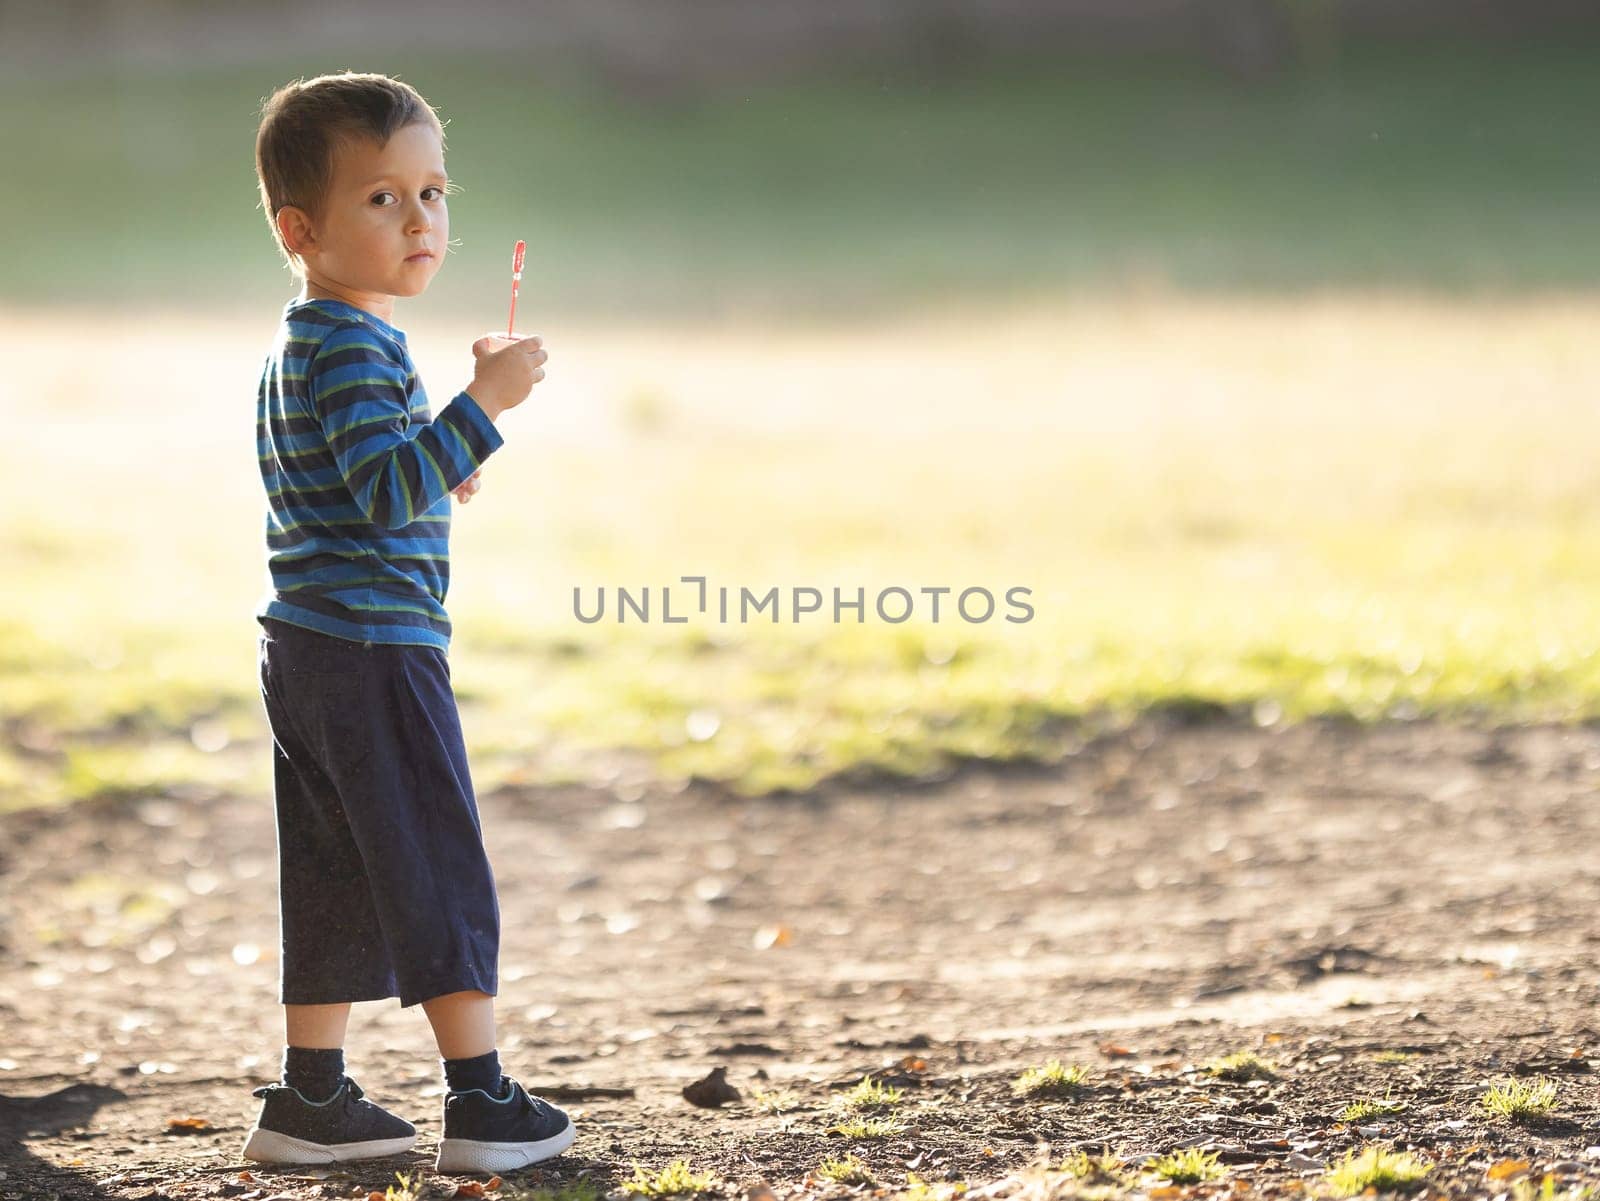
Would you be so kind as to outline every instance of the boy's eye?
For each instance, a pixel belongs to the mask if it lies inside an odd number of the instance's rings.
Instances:
[[[393,198],[393,193],[385,191],[372,196],[372,203],[379,207],[386,207],[385,198]],[[424,189],[424,196],[430,192],[439,193],[438,198],[442,199],[445,194],[446,189],[435,185],[431,185]]]

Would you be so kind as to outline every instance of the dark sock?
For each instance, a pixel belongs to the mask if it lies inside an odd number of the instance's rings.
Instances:
[[[344,1074],[344,1060],[342,1048],[320,1049],[286,1046],[283,1061],[283,1083],[298,1090],[308,1101],[324,1101],[331,1097],[342,1081]]]
[[[501,1072],[497,1048],[482,1055],[469,1058],[442,1060],[447,1086],[452,1091],[462,1091],[472,1089],[481,1089],[492,1097],[499,1097]]]

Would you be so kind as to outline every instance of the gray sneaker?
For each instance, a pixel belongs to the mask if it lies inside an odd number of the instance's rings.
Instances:
[[[530,1096],[516,1080],[502,1074],[496,1097],[480,1089],[448,1092],[444,1102],[443,1134],[435,1169],[447,1173],[499,1173],[511,1171],[558,1155],[573,1143],[576,1131],[567,1113],[541,1098]]]
[[[244,1158],[265,1163],[292,1164],[321,1164],[394,1155],[409,1149],[415,1141],[416,1129],[407,1121],[367,1100],[357,1082],[345,1075],[334,1094],[322,1102],[309,1100],[287,1084],[270,1084],[253,1090],[253,1095],[265,1099],[257,1122],[249,1131],[242,1153]]]

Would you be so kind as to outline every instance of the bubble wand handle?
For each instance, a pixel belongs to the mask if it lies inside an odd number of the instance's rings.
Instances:
[[[508,338],[514,337],[516,304],[523,267],[525,251],[525,241],[517,240],[514,250],[510,314],[508,322]]]

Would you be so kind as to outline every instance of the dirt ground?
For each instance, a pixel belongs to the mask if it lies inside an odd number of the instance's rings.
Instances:
[[[1490,1197],[1511,1191],[1510,1159],[1569,1183],[1600,1184],[1600,804],[1600,730],[1585,727],[1483,728],[1410,722],[1365,729],[1334,722],[1279,728],[1154,717],[1127,728],[1086,729],[1058,767],[970,770],[928,787],[871,786],[747,802],[702,789],[508,790],[480,800],[502,897],[501,1050],[506,1069],[573,1112],[580,1134],[569,1154],[503,1180],[498,1195],[586,1176],[615,1193],[634,1170],[685,1157],[727,1198],[872,1194],[875,1186],[821,1183],[809,1173],[852,1149],[891,1195],[914,1173],[940,1197],[1014,1194],[1022,1169],[1080,1148],[1137,1157],[1194,1146],[1219,1150],[1228,1179],[1158,1196],[1317,1191],[1321,1170],[1349,1149],[1384,1142],[1436,1162],[1423,1195]],[[0,818],[0,1198],[361,1197],[409,1172],[421,1195],[448,1196],[463,1182],[432,1173],[443,1091],[425,1017],[390,1000],[355,1007],[347,1066],[372,1097],[418,1124],[414,1152],[331,1171],[266,1171],[239,1158],[258,1105],[249,1088],[275,1078],[282,1034],[276,995],[275,848],[269,797],[150,797],[77,814],[34,811]],[[839,1092],[870,1072],[904,1088],[901,1134],[861,1141],[834,1134]],[[1541,1074],[1558,1082],[1553,1115],[1519,1122],[1487,1117],[1475,1103],[1488,1084]],[[1051,1058],[1088,1066],[1087,1087],[1072,1100],[1013,1097],[1012,1077]],[[1203,1071],[1210,1057],[1246,1048],[1275,1063],[1274,1079],[1234,1083]],[[715,1109],[693,1106],[680,1090],[720,1066],[742,1098]],[[1398,1116],[1353,1125],[1338,1119],[1347,1102],[1389,1090],[1407,1106]],[[754,1101],[760,1090],[791,1095],[776,1112]]]

